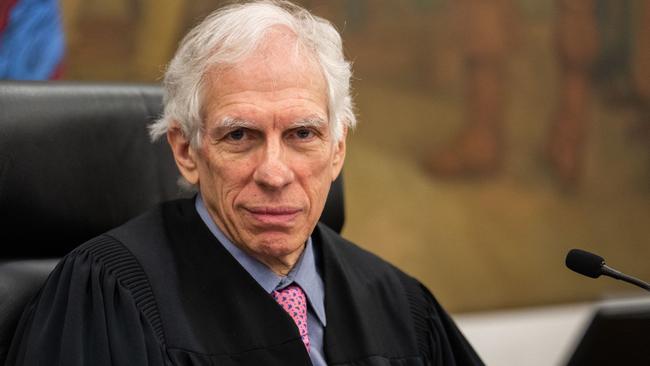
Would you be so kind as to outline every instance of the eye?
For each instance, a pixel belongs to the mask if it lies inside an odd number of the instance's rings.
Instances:
[[[229,132],[226,136],[227,138],[231,140],[238,141],[242,140],[245,136],[245,132],[243,128],[242,128]]]
[[[300,139],[307,139],[313,136],[313,131],[307,128],[298,128],[295,132],[296,137]]]

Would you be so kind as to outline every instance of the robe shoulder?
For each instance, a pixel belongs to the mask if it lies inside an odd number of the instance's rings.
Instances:
[[[191,199],[167,202],[80,246],[61,261],[23,315],[10,350],[7,365],[39,365],[50,364],[73,365],[308,365],[309,357],[293,321],[216,240],[198,216]]]
[[[401,355],[412,353],[426,365],[484,365],[481,360],[449,315],[426,286],[419,281],[378,256],[343,238],[324,225],[319,224],[317,232],[323,243],[329,243],[330,249],[335,257],[345,278],[328,279],[333,282],[348,283],[353,291],[361,291],[362,296],[370,300],[347,305],[370,309],[380,307],[383,312],[376,312],[368,320],[366,333],[373,333],[377,339],[389,328],[391,333],[385,336],[394,338],[389,347],[385,344],[380,347],[385,350],[397,343],[413,343],[412,348],[403,345]],[[326,273],[329,266],[325,263]],[[327,245],[322,249],[327,251]],[[399,340],[394,336],[399,334]]]
[[[162,327],[147,279],[133,255],[117,240],[107,235],[102,235],[85,243],[64,257],[51,274],[38,294],[27,307],[19,323],[8,354],[6,365],[42,365],[49,364],[72,365],[166,365]]]

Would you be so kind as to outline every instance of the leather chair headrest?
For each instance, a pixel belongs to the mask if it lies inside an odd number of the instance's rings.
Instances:
[[[160,87],[141,85],[103,85],[56,83],[21,83],[3,82],[0,86],[0,220],[4,228],[2,236],[6,238],[21,238],[4,245],[3,256],[18,257],[60,256],[86,240],[124,222],[160,201],[177,197],[179,193],[176,183],[178,173],[166,142],[151,144],[145,126],[161,113],[161,91]]]

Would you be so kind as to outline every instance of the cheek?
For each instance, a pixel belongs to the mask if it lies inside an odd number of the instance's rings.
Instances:
[[[250,162],[242,161],[233,162],[226,159],[210,159],[205,165],[204,170],[205,176],[209,177],[209,181],[203,183],[210,184],[209,190],[213,191],[216,195],[220,197],[221,205],[226,205],[225,209],[228,210],[246,188],[246,186],[251,179],[254,167]]]
[[[327,159],[323,159],[316,161],[312,160],[307,164],[301,166],[299,175],[301,178],[301,185],[311,201],[312,208],[315,212],[320,206],[324,205],[331,182],[331,176],[330,161]],[[312,213],[316,214],[317,212]]]
[[[235,210],[242,205],[248,204],[264,200],[264,196],[255,182],[253,178],[256,166],[254,162],[242,159],[235,162],[229,162],[223,167],[224,171],[222,175],[222,191],[224,196],[224,200],[228,206],[228,210]]]
[[[321,179],[325,176],[330,174],[329,165],[328,166],[329,159],[325,156],[299,156],[290,163],[294,172],[299,179],[310,180],[317,180]]]

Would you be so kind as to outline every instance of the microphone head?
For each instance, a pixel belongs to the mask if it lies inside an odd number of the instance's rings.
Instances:
[[[572,249],[567,254],[565,262],[566,266],[573,271],[592,278],[597,278],[602,274],[601,269],[605,262],[603,258],[595,254],[579,249]]]

